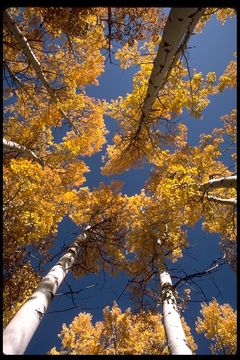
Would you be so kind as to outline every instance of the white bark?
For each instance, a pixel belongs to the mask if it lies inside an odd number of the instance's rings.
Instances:
[[[228,198],[230,199],[224,198],[220,198],[212,195],[208,195],[206,198],[210,201],[218,202],[219,203],[225,205],[229,205],[236,206],[237,204],[237,198]]]
[[[171,355],[192,355],[192,352],[187,343],[186,337],[181,323],[180,316],[178,310],[173,288],[171,278],[168,272],[162,271],[160,274],[161,292],[163,307],[163,314],[164,326],[168,345],[169,349]]]
[[[152,71],[149,81],[146,97],[142,108],[143,118],[147,118],[152,108],[154,102],[160,90],[163,86],[168,78],[172,69],[176,63],[184,49],[197,23],[204,12],[206,8],[172,8],[168,17],[167,22],[164,28],[162,37]]]
[[[29,157],[36,161],[41,165],[44,166],[44,162],[40,159],[39,158],[32,150],[28,149],[24,146],[12,141],[6,140],[4,137],[3,139],[3,147],[6,149],[13,150],[18,152],[22,155],[28,157]]]
[[[88,236],[86,232],[77,238],[75,242],[68,249],[64,256],[62,256],[58,262],[41,281],[37,289],[16,314],[4,330],[3,335],[3,350],[4,354],[11,355],[15,354],[19,355],[24,353],[35,332],[54,297],[54,295],[77,258],[80,244],[80,242],[85,240]]]
[[[237,184],[237,175],[231,175],[233,176],[224,177],[216,179],[212,179],[200,185],[200,190],[205,191],[210,191],[217,188],[236,188]]]
[[[60,101],[56,95],[55,90],[53,89],[44,75],[42,71],[40,63],[37,59],[28,42],[15,22],[8,11],[6,9],[4,12],[4,20],[8,29],[12,34],[30,63],[34,70],[37,76],[41,81],[49,94],[54,101],[60,105]],[[59,107],[59,111],[63,117],[67,120],[77,133],[78,132],[79,132],[75,125],[73,123],[66,115],[64,111]]]

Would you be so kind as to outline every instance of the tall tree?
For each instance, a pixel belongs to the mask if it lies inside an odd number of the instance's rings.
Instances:
[[[185,333],[184,332],[178,310],[171,279],[169,273],[165,271],[160,272],[161,291],[161,295],[163,306],[163,318],[165,331],[169,349],[171,355],[192,355],[192,352],[187,342]]]
[[[58,288],[61,284],[67,273],[73,265],[78,253],[79,246],[79,242],[84,241],[84,237],[88,235],[84,234],[79,237],[78,241],[75,241],[65,254],[40,282],[37,288],[16,314],[4,330],[3,335],[3,353],[9,355],[20,355],[24,353],[31,339],[40,323],[40,322],[53,298]]]
[[[126,46],[119,50],[116,55],[124,69],[132,65],[139,65],[140,69],[133,77],[133,91],[125,96],[112,101],[109,106],[108,114],[119,123],[119,131],[113,138],[113,144],[107,146],[106,156],[104,158],[105,163],[102,169],[103,175],[112,175],[129,169],[142,163],[144,159],[150,160],[158,150],[174,145],[175,139],[175,133],[174,118],[182,113],[185,107],[194,118],[201,118],[203,109],[207,107],[210,102],[209,95],[221,92],[227,87],[236,87],[236,62],[232,60],[218,82],[215,72],[211,71],[204,77],[202,73],[194,69],[191,75],[185,51],[181,47],[177,53],[176,60],[181,53],[181,57],[175,64],[172,57],[167,58],[173,61],[173,65],[168,73],[166,68],[163,73],[154,65],[158,56],[163,45],[163,37],[159,36],[159,38],[145,43],[139,48],[137,42],[131,47]],[[163,80],[153,90],[153,82],[151,78],[156,71]],[[143,107],[147,100],[148,108],[147,116],[143,115]],[[172,23],[172,28],[177,29],[177,25]],[[150,90],[152,92],[151,96],[147,96]],[[158,45],[159,52],[155,50]]]
[[[141,291],[134,291],[142,305],[144,292],[150,293],[149,282],[154,275],[159,277],[159,269],[167,259],[175,263],[182,255],[187,243],[187,233],[183,226],[193,225],[204,216],[204,227],[210,232],[221,233],[224,256],[236,269],[236,175],[220,161],[222,137],[227,133],[235,142],[236,110],[224,117],[224,129],[215,129],[212,134],[202,136],[199,146],[191,147],[186,142],[187,128],[180,123],[178,135],[161,124],[168,123],[185,108],[197,119],[209,102],[208,95],[221,92],[226,88],[236,86],[236,61],[231,61],[217,84],[215,72],[207,73],[205,80],[201,73],[196,71],[191,75],[184,51],[185,46],[203,10],[199,9],[185,16],[193,8],[172,10],[162,37],[163,20],[160,9],[152,8],[42,8],[8,8],[4,16],[4,95],[7,102],[4,117],[4,257],[6,281],[5,293],[7,298],[12,283],[22,279],[26,271],[25,263],[29,258],[29,247],[37,249],[47,262],[49,248],[53,242],[59,223],[66,214],[80,227],[81,234],[58,262],[43,279],[34,294],[27,300],[30,294],[23,289],[13,312],[7,300],[6,323],[26,299],[24,305],[4,330],[5,353],[23,353],[62,280],[70,269],[76,277],[107,269],[112,275],[121,270],[126,271]],[[120,122],[122,129],[114,138],[114,146],[107,146],[108,160],[102,171],[106,174],[117,173],[141,162],[144,157],[154,165],[154,171],[144,190],[139,194],[129,197],[122,195],[118,183],[109,187],[101,184],[99,188],[92,191],[83,186],[88,168],[79,157],[90,156],[102,149],[107,133],[103,118],[107,105],[109,114]],[[125,318],[114,304],[112,313],[107,309],[105,314],[116,316],[120,323],[123,317],[137,336],[132,340],[124,333],[119,345],[112,320],[94,331],[89,316],[79,316],[83,323],[78,326],[82,335],[85,323],[91,336],[99,336],[98,330],[104,328],[102,342],[108,335],[110,339],[100,350],[94,339],[90,344],[84,340],[82,349],[73,344],[73,352],[84,352],[89,345],[92,352],[127,353],[132,345],[135,353],[143,353],[147,346],[147,332],[159,329],[159,317],[154,326],[142,331],[142,323],[147,320],[139,314],[140,330],[128,313]],[[121,46],[116,56],[124,67],[134,64],[140,65],[140,71],[135,75],[133,92],[109,105],[104,100],[98,101],[86,95],[86,85],[97,84],[97,78],[104,70],[104,50],[110,60],[116,44]],[[165,273],[168,278],[167,286],[162,278],[162,298],[166,306],[166,292],[176,305],[169,275]],[[148,349],[149,353],[164,352],[154,341]],[[37,275],[29,269],[32,291],[37,281]],[[66,343],[79,337],[66,331]],[[199,21],[199,29],[210,16],[207,12]],[[222,22],[233,11],[220,11]],[[135,344],[142,332],[144,348]],[[179,317],[175,316],[181,333],[184,337]],[[124,320],[118,335],[127,329]],[[162,147],[171,144],[171,151]],[[186,60],[186,67],[182,62],[180,56]],[[146,38],[146,44],[137,44]],[[155,315],[149,314],[151,321]]]
[[[204,14],[205,8],[173,8],[170,12],[167,22],[165,26],[159,46],[157,55],[154,60],[152,71],[149,80],[146,95],[142,107],[142,118],[140,119],[140,123],[144,122],[148,117],[151,111],[153,104],[157,97],[157,95],[167,79],[181,54],[184,50],[191,35],[197,23]]]
[[[69,270],[73,270],[76,276],[80,276],[88,272],[99,272],[103,267],[112,272],[116,272],[122,265],[124,259],[123,252],[123,236],[125,231],[124,216],[121,217],[121,213],[124,209],[125,199],[115,192],[119,185],[113,183],[112,188],[103,185],[91,194],[87,189],[80,189],[78,196],[76,194],[73,213],[73,219],[80,225],[86,223],[90,224],[85,229],[82,234],[78,236],[74,242],[56,264],[40,282],[36,290],[20,309],[4,330],[4,334],[3,338],[4,346],[3,350],[5,354],[23,354],[37,328],[49,305],[53,299],[56,292]]]
[[[57,231],[58,224],[68,212],[74,192],[85,180],[84,173],[90,170],[77,155],[88,156],[100,150],[105,140],[106,131],[103,118],[104,102],[85,96],[84,85],[97,83],[97,78],[103,70],[104,57],[99,53],[104,39],[102,26],[95,31],[91,26],[91,16],[86,13],[85,22],[89,24],[88,41],[76,35],[71,39],[72,52],[68,47],[67,34],[51,33],[42,23],[43,19],[36,8],[8,8],[4,13],[4,92],[6,103],[4,115],[4,261],[9,273],[21,265],[26,257],[25,247],[33,246],[45,255],[52,244]],[[55,133],[59,131],[65,135],[61,141],[55,141]],[[66,132],[66,118],[74,129]],[[17,258],[13,251],[16,247],[18,254]]]

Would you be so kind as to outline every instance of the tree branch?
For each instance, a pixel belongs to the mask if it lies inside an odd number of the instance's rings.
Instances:
[[[6,140],[4,137],[3,140],[3,147],[8,150],[16,151],[22,155],[29,157],[34,160],[37,161],[40,165],[44,167],[45,165],[44,161],[39,158],[32,150],[28,149],[24,146],[12,141]]]
[[[57,97],[55,93],[55,89],[53,89],[44,75],[42,71],[40,63],[37,59],[30,46],[27,39],[24,36],[21,31],[15,23],[11,16],[7,10],[5,10],[4,15],[4,20],[8,29],[13,35],[16,41],[17,41],[21,48],[23,52],[29,61],[35,72],[37,76],[41,81],[46,89],[51,98],[59,105],[58,109],[60,113],[69,123],[75,131],[77,133],[79,133],[79,131],[73,123],[67,116],[64,111],[60,108],[60,101],[58,97]]]
[[[219,188],[236,188],[237,182],[237,175],[231,175],[233,176],[224,177],[216,179],[212,179],[200,185],[199,189],[203,191],[207,192],[214,189]]]
[[[206,199],[207,198],[210,201],[214,201],[224,205],[228,205],[235,206],[237,205],[237,198],[228,198],[230,199],[225,198],[221,198],[211,195],[207,195]]]

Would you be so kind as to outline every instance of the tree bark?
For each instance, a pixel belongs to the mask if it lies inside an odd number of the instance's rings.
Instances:
[[[4,137],[3,139],[3,147],[6,149],[15,151],[27,157],[29,157],[36,161],[42,166],[44,166],[44,161],[41,160],[32,150],[28,149],[24,146],[12,141],[8,140],[7,141]]]
[[[169,349],[171,355],[192,355],[192,352],[187,343],[186,337],[182,326],[180,318],[174,293],[174,289],[172,283],[171,278],[168,272],[162,271],[160,274],[161,292],[163,307],[163,314],[164,326],[168,345]]]
[[[73,265],[78,255],[80,244],[80,242],[85,241],[88,236],[87,227],[84,233],[78,237],[59,260],[56,264],[41,281],[37,289],[16,314],[4,330],[3,335],[3,353],[7,355],[18,355],[23,354],[32,338],[49,306],[52,301],[57,290],[66,276],[69,270]]]
[[[142,108],[142,120],[147,118],[152,108],[153,104],[156,99],[157,95],[166,82],[172,69],[176,63],[184,49],[197,23],[204,12],[206,8],[172,8],[163,31],[163,35],[160,43],[157,55],[154,61],[154,65],[151,74],[148,85],[147,93]]]
[[[37,59],[29,44],[27,40],[24,36],[19,28],[16,24],[7,9],[4,12],[4,22],[5,22],[8,29],[12,34],[30,63],[34,70],[37,76],[41,81],[52,99],[57,103],[60,104],[60,100],[58,98],[55,93],[55,90],[53,89],[44,75],[42,71],[40,63]],[[79,133],[79,131],[73,123],[66,115],[64,111],[60,108],[58,109],[61,114],[69,123],[76,132]]]
[[[237,184],[237,175],[231,175],[233,176],[224,177],[216,179],[212,179],[200,185],[200,190],[204,191],[208,191],[207,192],[217,188],[236,188]]]

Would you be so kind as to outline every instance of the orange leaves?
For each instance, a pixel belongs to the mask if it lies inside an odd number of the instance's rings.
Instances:
[[[83,161],[79,160],[75,160],[74,162],[67,164],[63,171],[59,174],[63,183],[61,184],[67,188],[73,188],[71,187],[76,186],[78,187],[84,183],[86,179],[83,174],[90,171],[90,170]]]
[[[220,232],[224,241],[234,243],[236,239],[234,224],[235,216],[229,207],[210,204],[198,187],[214,173],[228,175],[228,171],[224,164],[216,160],[221,154],[220,146],[223,140],[224,130],[215,128],[212,134],[202,136],[198,147],[189,147],[187,141],[187,128],[183,123],[178,126],[178,134],[164,132],[164,125],[187,109],[193,117],[200,118],[202,112],[209,104],[209,96],[230,87],[236,87],[236,62],[230,62],[217,85],[215,72],[211,71],[205,76],[199,71],[194,69],[190,79],[187,68],[179,61],[165,79],[148,116],[143,115],[143,106],[160,36],[159,31],[162,25],[160,8],[22,8],[23,17],[12,9],[15,19],[33,51],[50,88],[44,87],[17,43],[5,28],[4,60],[13,84],[7,95],[15,91],[16,96],[6,108],[4,130],[7,139],[27,147],[36,153],[46,164],[44,169],[37,163],[22,158],[18,153],[16,159],[9,157],[4,169],[4,259],[9,264],[19,260],[15,250],[19,251],[21,258],[25,245],[32,245],[47,250],[52,244],[52,239],[63,216],[68,215],[81,228],[89,227],[87,240],[81,244],[78,258],[73,271],[76,277],[90,272],[96,273],[103,268],[115,275],[122,268],[129,274],[136,276],[136,282],[149,276],[168,259],[173,262],[179,259],[187,242],[186,232],[182,227],[193,225],[204,215],[203,226],[210,232]],[[64,327],[62,333],[63,353],[82,354],[168,354],[160,315],[146,313],[132,314],[130,310],[123,312],[114,304],[113,309],[104,309],[104,320],[93,326],[90,314],[80,314],[69,328]],[[118,182],[109,186],[102,184],[92,191],[84,187],[85,173],[90,170],[78,156],[90,156],[101,150],[106,141],[107,131],[104,122],[105,113],[119,122],[120,130],[113,138],[113,144],[107,146],[103,174],[109,175],[118,173],[139,165],[144,158],[156,166],[144,192],[129,197],[122,195]],[[115,55],[124,70],[133,64],[140,67],[133,79],[133,91],[107,104],[104,100],[97,101],[86,95],[86,85],[98,84],[98,78],[104,71],[103,49],[111,54],[113,40],[122,46]],[[235,140],[236,110],[224,119],[226,133]],[[216,13],[222,23],[233,14],[232,9],[222,9]],[[222,194],[233,197],[235,189],[225,189]],[[170,144],[174,153],[165,148]],[[217,189],[214,194],[220,195],[221,191]],[[36,278],[29,275],[34,283]],[[71,127],[66,128],[66,120]],[[63,134],[63,138],[56,141]]]
[[[56,228],[56,223],[60,221],[62,216],[61,209],[57,207],[59,192],[58,188],[61,182],[59,177],[53,175],[51,169],[42,170],[40,165],[29,161],[30,160],[11,160],[9,168],[4,169],[4,180],[5,184],[4,195],[4,200],[6,204],[5,212],[6,218],[6,227],[17,240],[19,245],[37,243]]]
[[[224,123],[224,128],[227,134],[232,138],[233,142],[236,142],[237,132],[236,126],[237,118],[237,111],[236,109],[232,109],[231,113],[226,115],[223,115],[221,118],[221,119]]]
[[[108,132],[106,129],[103,116],[105,111],[105,101],[95,101],[83,94],[79,94],[71,97],[61,103],[61,107],[77,128],[79,132],[77,135],[74,130],[69,131],[63,139],[62,143],[58,145],[62,150],[71,152],[74,156],[78,155],[89,156],[101,150],[102,146],[106,142],[105,136]]]
[[[178,126],[179,133],[180,134],[175,137],[175,144],[177,149],[181,149],[187,146],[187,126],[185,124],[181,123]]]
[[[227,66],[223,74],[223,75],[220,76],[219,81],[218,88],[219,92],[221,92],[226,88],[230,87],[231,88],[236,88],[237,84],[237,64],[236,60],[232,60]],[[235,56],[236,58],[236,53]]]
[[[208,305],[204,303],[201,304],[202,310],[201,309],[202,318],[198,317],[196,324],[196,331],[199,333],[203,333],[206,338],[212,340],[212,344],[210,348],[213,354],[219,354],[219,352],[225,355],[235,355],[237,350],[237,312],[233,310],[229,304],[219,305],[215,298]]]
[[[174,221],[169,221],[169,231],[168,244],[171,244],[170,238],[172,237],[173,244],[179,244],[179,248],[177,248],[177,256],[181,256],[181,246],[184,246],[185,233],[178,237],[180,230],[183,225],[193,226],[203,216],[202,228],[210,232],[221,233],[221,240],[220,244],[228,262],[234,267],[236,263],[236,251],[234,250],[236,246],[236,213],[233,206],[211,201],[208,198],[207,194],[199,190],[199,186],[208,180],[214,173],[214,178],[231,175],[231,173],[221,161],[217,160],[221,155],[221,151],[220,146],[223,141],[224,129],[214,129],[211,134],[201,134],[199,145],[195,147],[188,146],[183,139],[187,136],[185,126],[180,125],[180,133],[176,138],[176,142],[177,150],[173,153],[166,151],[159,151],[151,160],[156,166],[147,184],[146,188],[158,203],[160,213],[164,207],[165,214],[174,214]],[[226,199],[235,198],[236,194],[236,189],[215,189],[209,194],[216,197]],[[233,122],[227,118],[230,134],[234,129],[234,111],[233,113]],[[228,248],[232,250],[227,251]]]
[[[84,173],[90,171],[82,160],[75,158],[79,156],[89,156],[99,151],[105,142],[106,130],[103,117],[105,109],[105,102],[95,100],[85,95],[84,86],[91,84],[97,84],[97,78],[102,72],[104,68],[104,59],[100,51],[104,38],[103,25],[96,26],[97,15],[91,11],[80,10],[84,17],[78,17],[79,12],[69,8],[22,8],[20,12],[22,16],[16,16],[17,12],[11,10],[24,42],[28,42],[34,61],[38,64],[39,72],[33,70],[34,66],[30,65],[26,53],[24,57],[21,47],[10,34],[7,27],[3,30],[10,42],[5,44],[4,60],[12,78],[13,88],[17,83],[17,90],[12,92],[16,95],[12,100],[12,104],[5,107],[6,119],[4,126],[4,130],[7,140],[14,141],[32,151],[47,165],[43,169],[33,161],[22,159],[23,154],[15,152],[9,152],[5,159],[4,179],[5,213],[5,241],[11,239],[11,247],[5,247],[5,260],[12,261],[13,257],[12,248],[18,245],[20,249],[27,244],[36,245],[47,249],[52,241],[52,237],[56,232],[58,223],[64,215],[68,214],[74,203],[76,196],[74,189],[79,188],[85,181]],[[62,142],[55,143],[54,137],[56,128],[59,133],[66,133],[66,119],[74,126],[66,135]],[[81,31],[81,26],[86,27],[88,37],[83,37],[75,32],[74,25]],[[69,27],[68,15],[72,15],[77,20],[73,26]],[[12,160],[13,155],[17,156],[17,160]],[[62,34],[62,30],[70,33]],[[12,52],[12,44],[15,48]],[[65,17],[60,16],[65,13]]]
[[[60,335],[62,339],[62,344],[64,348],[67,348],[72,350],[71,354],[98,354],[100,346],[98,344],[98,332],[91,323],[92,317],[89,313],[82,313],[73,320],[72,324],[70,324],[69,329],[64,323],[62,331]]]
[[[7,278],[8,279],[4,282],[3,297],[3,327],[5,327],[13,317],[26,300],[30,297],[32,293],[36,288],[40,279],[40,277],[33,269],[30,263],[26,263],[20,267],[14,274]]]
[[[236,109],[232,109],[231,113],[223,116],[221,118],[224,124],[224,129],[226,133],[230,138],[234,146],[235,143],[236,145],[237,137],[237,111]],[[231,152],[231,156],[234,162],[236,163],[237,157],[236,147],[232,146],[230,149],[232,153]]]
[[[107,355],[169,355],[162,318],[160,314],[148,311],[141,311],[138,313],[132,313],[130,307],[123,312],[114,301],[112,308],[106,307],[103,310],[103,320],[92,325],[92,316],[87,313],[79,313],[68,327],[64,323],[60,336],[62,343],[61,351],[57,351],[56,348],[51,349],[49,355],[59,355],[63,354],[76,355],[86,355],[90,354]],[[186,333],[187,340],[192,350],[195,351],[196,345],[188,327],[184,319],[182,319],[184,329]]]
[[[221,24],[224,25],[228,17],[233,18],[235,15],[236,17],[236,10],[233,8],[229,8],[223,7],[225,8],[207,8],[204,14],[200,19],[195,28],[195,31],[200,33],[204,27],[206,23],[211,17],[212,16],[216,15],[216,17]]]
[[[20,246],[28,244],[44,244],[44,238],[50,234],[54,234],[57,229],[57,224],[68,211],[69,197],[65,197],[74,187],[82,184],[84,180],[83,172],[87,170],[85,164],[80,160],[66,166],[64,170],[54,170],[48,167],[44,169],[37,163],[25,159],[13,160],[4,169],[4,211],[5,215],[4,222],[6,231],[5,236],[7,242],[8,232],[15,240],[11,243]],[[5,252],[6,256],[11,254],[11,247],[5,246]]]
[[[123,313],[115,302],[111,308],[105,307],[103,311],[104,320],[92,326],[92,315],[85,313],[80,313],[67,328],[64,323],[60,336],[62,340],[62,348],[59,353],[54,347],[50,352],[51,355],[59,354],[84,355],[93,354],[104,355],[128,355],[132,354],[139,355],[148,354],[157,355],[168,354],[168,350],[166,345],[164,329],[162,322],[162,318],[160,315],[142,311],[140,314],[132,314],[130,308]]]
[[[181,321],[183,328],[187,341],[188,344],[193,353],[194,354],[198,347],[195,342],[193,336],[192,336],[190,327],[188,326],[184,318],[182,317],[181,316]]]
[[[126,230],[127,215],[125,209],[127,199],[119,193],[119,183],[108,186],[101,183],[98,188],[90,192],[88,188],[81,188],[75,193],[75,197],[71,205],[70,217],[79,226],[87,224],[90,225],[89,236],[84,244],[78,260],[79,267],[73,270],[76,276],[81,276],[87,271],[94,272],[98,272],[104,263],[104,269],[109,271],[114,275],[118,270],[118,265],[123,264],[125,260],[124,251],[124,241],[125,243],[124,233]]]
[[[103,174],[108,175],[128,170],[132,166],[137,166],[143,158],[151,159],[158,150],[159,145],[174,144],[179,140],[173,135],[158,129],[163,118],[167,123],[167,121],[181,114],[185,108],[190,112],[193,117],[200,118],[203,110],[209,103],[209,95],[217,92],[215,82],[215,72],[208,73],[205,80],[202,74],[194,69],[191,79],[187,80],[185,78],[188,74],[187,70],[179,60],[176,66],[172,69],[171,74],[165,82],[153,103],[152,109],[146,119],[141,109],[147,92],[149,78],[153,67],[153,63],[141,64],[140,69],[134,76],[133,81],[133,91],[124,97],[120,97],[109,104],[108,111],[108,115],[119,122],[121,128],[119,134],[115,135],[113,141],[113,145],[108,145],[106,151],[107,155],[105,159],[106,163],[103,167]]]

